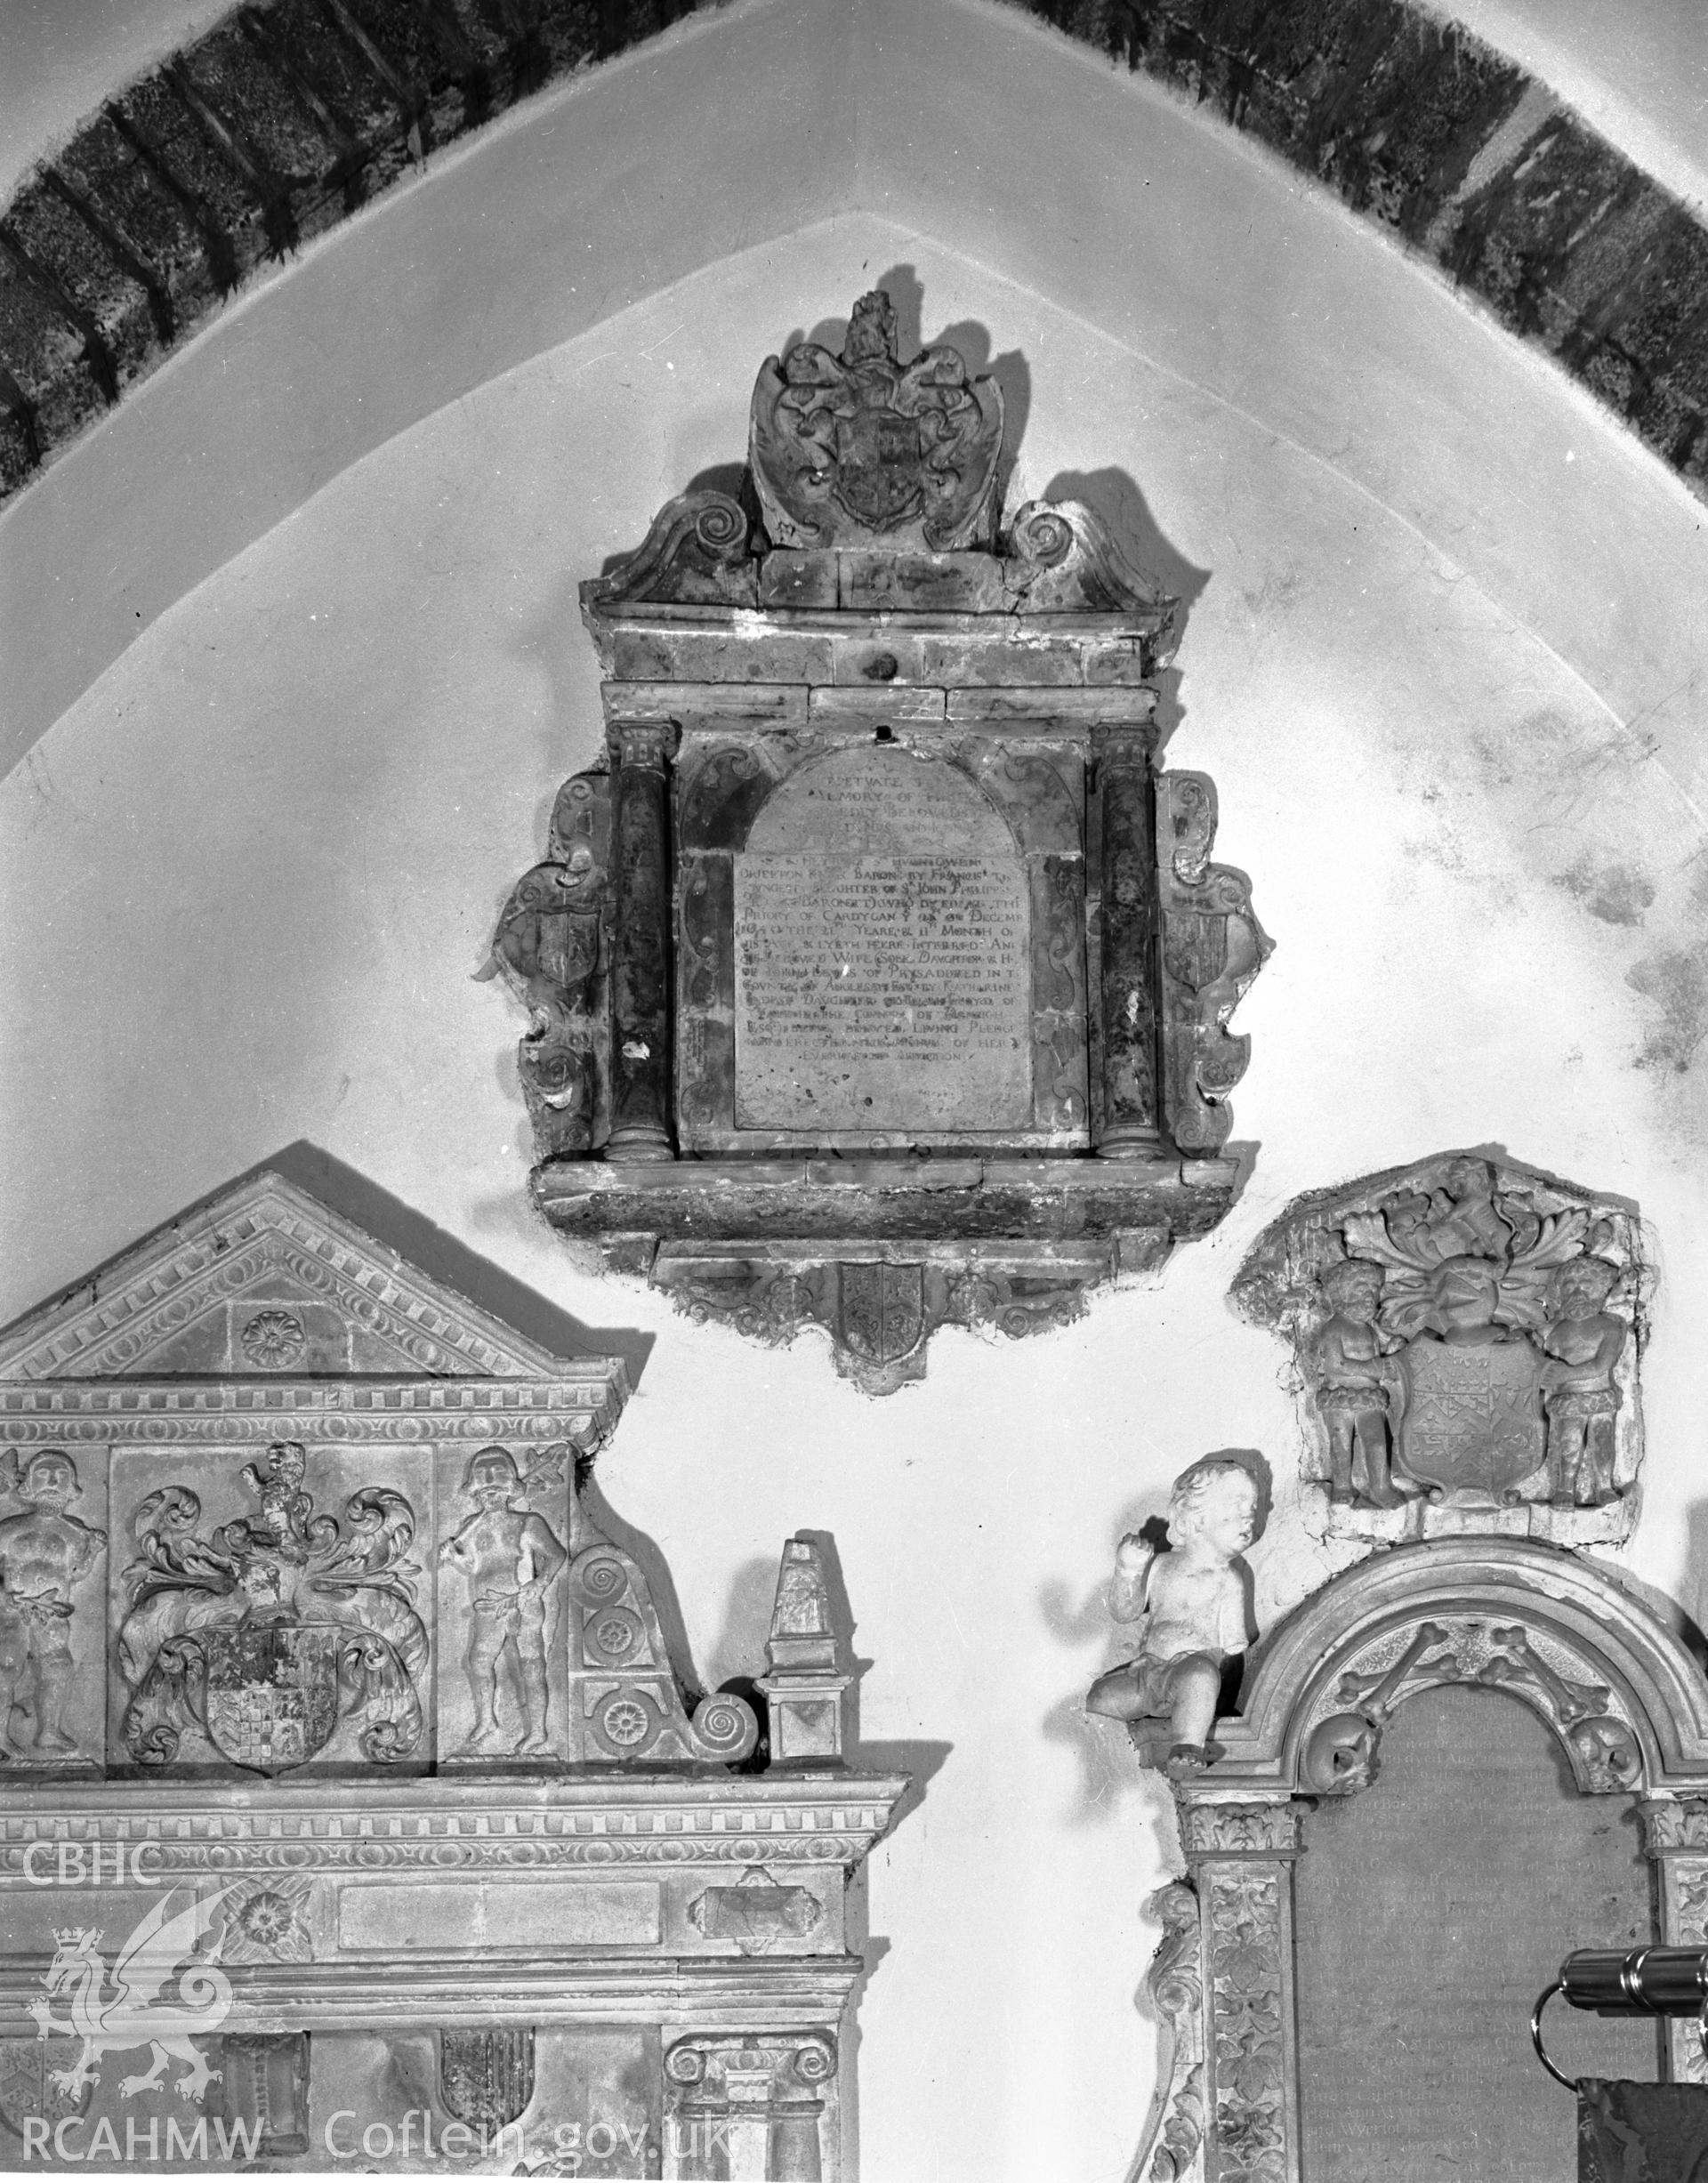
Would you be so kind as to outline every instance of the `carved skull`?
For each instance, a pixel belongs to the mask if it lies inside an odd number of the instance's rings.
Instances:
[[[1381,1728],[1366,1715],[1344,1712],[1327,1717],[1312,1730],[1307,1742],[1301,1765],[1301,1785],[1308,1793],[1328,1796],[1349,1795],[1366,1788],[1376,1778]]]
[[[1567,1741],[1591,1793],[1609,1793],[1632,1787],[1641,1775],[1641,1754],[1630,1728],[1614,1717],[1602,1714],[1576,1722],[1568,1731]]]

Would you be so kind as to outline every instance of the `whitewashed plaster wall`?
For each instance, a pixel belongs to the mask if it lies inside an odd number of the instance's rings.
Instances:
[[[280,1147],[308,1140],[586,1325],[649,1330],[657,1342],[601,1474],[608,1501],[667,1557],[706,1680],[756,1666],[777,1542],[802,1525],[834,1534],[858,1624],[863,1737],[931,1771],[923,1800],[873,1860],[859,2119],[866,2183],[1118,2183],[1143,2126],[1156,2038],[1133,2002],[1155,1937],[1141,1905],[1179,1858],[1164,1794],[1077,1700],[1110,1651],[1100,1593],[1114,1542],[1206,1447],[1261,1446],[1276,1466],[1278,1509],[1254,1560],[1270,1620],[1332,1566],[1297,1520],[1298,1427],[1277,1342],[1231,1317],[1225,1290],[1251,1238],[1293,1194],[1458,1143],[1483,1143],[1643,1204],[1663,1269],[1646,1383],[1650,1454],[1644,1518],[1623,1566],[1695,1614],[1708,1608],[1698,1331],[1708,1313],[1703,1083],[1704,511],[1577,393],[1351,221],[1213,126],[995,10],[956,4],[924,22],[889,1],[866,7],[859,149],[840,213],[751,241],[714,198],[665,205],[700,262],[651,289],[631,265],[622,308],[482,379],[344,464],[150,620],[0,785],[0,1322]],[[528,1210],[512,1004],[476,974],[509,884],[538,853],[554,787],[597,749],[597,676],[574,590],[702,467],[738,458],[758,361],[898,267],[922,284],[925,334],[983,327],[1026,411],[1012,498],[1080,476],[1194,588],[1171,757],[1219,780],[1226,858],[1248,868],[1278,952],[1240,1013],[1255,1054],[1236,1106],[1256,1164],[1230,1220],[1146,1291],[1102,1299],[1076,1328],[1018,1347],[940,1334],[925,1384],[875,1404],[835,1380],[816,1337],[778,1353],[676,1317],[649,1292],[581,1275]],[[644,190],[649,165],[576,109],[649,88],[658,142],[688,127],[724,36],[830,37],[826,7],[812,1],[736,13],[610,87],[596,77],[379,209],[208,334],[0,520],[2,559],[146,455],[162,526],[185,520],[169,488],[221,434],[221,362],[245,358],[246,412],[265,417],[268,366],[249,313],[290,327],[289,372],[361,352],[363,307],[336,254],[375,250],[393,212],[410,222],[415,280],[457,289],[431,241],[466,222],[496,156],[561,258],[572,142]]]

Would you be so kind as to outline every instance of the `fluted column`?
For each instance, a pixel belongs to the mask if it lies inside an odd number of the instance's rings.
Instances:
[[[670,971],[671,967],[672,871],[668,769],[677,731],[668,721],[618,724],[614,730],[614,901],[611,997],[611,1125],[606,1157],[625,1161],[673,1158]]]
[[[1100,979],[1098,996],[1101,1091],[1097,1118],[1097,1152],[1104,1157],[1142,1157],[1156,1151],[1159,1141],[1156,855],[1149,727],[1133,722],[1100,729],[1097,747],[1100,882]]]

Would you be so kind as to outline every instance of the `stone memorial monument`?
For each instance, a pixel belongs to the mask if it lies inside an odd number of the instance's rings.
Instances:
[[[1244,1313],[1291,1341],[1309,1430],[1304,1471],[1317,1520],[1331,1535],[1392,1543],[1474,1530],[1575,1545],[1623,1542],[1633,1526],[1643,1445],[1639,1372],[1650,1278],[1636,1210],[1506,1160],[1454,1151],[1300,1201],[1263,1233],[1239,1272],[1233,1298]]]
[[[892,306],[881,292],[857,302],[840,355],[803,342],[759,373],[742,493],[690,492],[663,509],[640,550],[582,587],[583,615],[603,667],[607,755],[559,793],[545,858],[520,882],[499,922],[493,962],[529,1011],[520,1074],[536,1137],[535,1199],[554,1225],[703,1315],[776,1341],[810,1323],[829,1331],[838,1367],[875,1393],[922,1373],[931,1330],[949,1321],[1021,1335],[1076,1313],[1089,1288],[1152,1267],[1222,1216],[1235,1188],[1227,1099],[1247,1059],[1228,1019],[1269,952],[1243,874],[1211,861],[1217,804],[1207,777],[1156,768],[1156,677],[1173,654],[1179,613],[1084,505],[1031,502],[1003,520],[997,501],[1002,392],[946,346],[902,360]]]
[[[1149,1983],[1164,2035],[1159,2092],[1134,2175],[1159,2183],[1365,2183],[1374,2147],[1391,2183],[1426,2183],[1443,2173],[1551,2183],[1573,2171],[1574,2114],[1530,2055],[1528,2010],[1570,1947],[1708,1943],[1708,1680],[1677,1634],[1588,1557],[1518,1537],[1464,1535],[1380,1551],[1335,1577],[1267,1634],[1249,1657],[1240,1710],[1218,1720],[1213,1764],[1177,1773],[1173,1790],[1187,1871],[1153,1905],[1164,1929]],[[1581,2058],[1598,2071],[1652,2079],[1659,2058],[1650,2027],[1599,2026]],[[1706,2074],[1694,2022],[1668,2026],[1666,2074],[1699,2081]]]
[[[0,1338],[0,2167],[205,2166],[850,2179],[842,2106],[860,1958],[847,1889],[906,1784],[844,1763],[842,1670],[818,1545],[802,1536],[785,1546],[761,1702],[687,1688],[640,1562],[600,1526],[590,1477],[628,1392],[620,1358],[556,1357],[390,1253],[277,1174],[257,1175],[159,1232]]]

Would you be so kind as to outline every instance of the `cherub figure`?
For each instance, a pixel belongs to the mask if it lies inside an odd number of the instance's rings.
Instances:
[[[479,1451],[469,1460],[463,1490],[476,1510],[440,1548],[439,1559],[464,1572],[471,1590],[471,1630],[464,1662],[476,1720],[463,1753],[539,1755],[548,1752],[547,1591],[568,1556],[544,1518],[528,1508],[525,1497],[539,1466],[524,1479],[506,1449],[495,1445]],[[499,1722],[500,1700],[507,1697],[508,1728]],[[518,1739],[514,1707],[519,1704],[521,1732]]]
[[[1391,1417],[1403,1391],[1398,1365],[1390,1360],[1399,1344],[1382,1333],[1375,1323],[1384,1283],[1382,1269],[1366,1260],[1349,1259],[1329,1265],[1318,1281],[1333,1314],[1314,1334],[1307,1356],[1318,1409],[1329,1434],[1332,1501],[1348,1502],[1361,1496],[1378,1508],[1398,1507],[1406,1498],[1394,1483],[1391,1464]]]
[[[33,1454],[16,1474],[12,1492],[25,1511],[0,1519],[0,1747],[12,1755],[36,1761],[76,1750],[76,1739],[65,1730],[64,1712],[75,1670],[68,1639],[75,1584],[92,1568],[106,1543],[106,1534],[66,1513],[68,1503],[82,1493],[75,1465],[67,1453],[50,1446]],[[28,1719],[27,1733],[12,1728],[14,1713]]]
[[[1085,1699],[1088,1712],[1128,1722],[1168,1720],[1172,1735],[1165,1770],[1175,1775],[1200,1770],[1211,1762],[1210,1739],[1220,1697],[1224,1661],[1245,1650],[1250,1637],[1244,1577],[1234,1561],[1257,1534],[1259,1487],[1251,1470],[1233,1457],[1209,1456],[1190,1466],[1175,1482],[1168,1506],[1169,1550],[1161,1551],[1142,1534],[1128,1534],[1119,1543],[1110,1597],[1111,1614],[1120,1623],[1145,1620],[1140,1651],[1132,1659],[1097,1678]]]
[[[1621,1400],[1612,1377],[1630,1331],[1625,1321],[1604,1309],[1618,1277],[1617,1269],[1605,1260],[1583,1254],[1559,1268],[1552,1281],[1540,1380],[1547,1417],[1551,1497],[1557,1505],[1599,1506],[1614,1497],[1615,1419]]]

